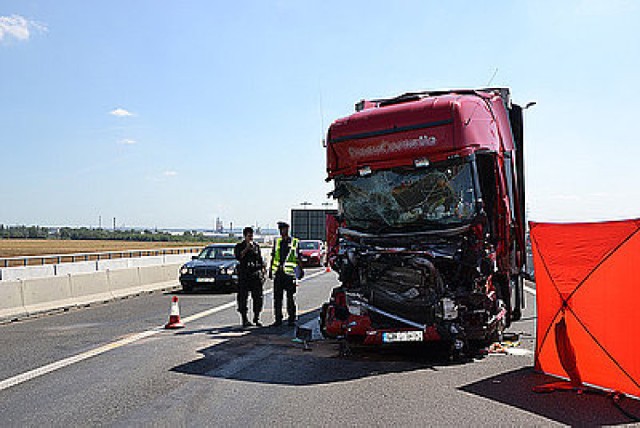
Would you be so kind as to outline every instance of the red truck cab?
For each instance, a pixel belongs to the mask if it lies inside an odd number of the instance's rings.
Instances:
[[[410,93],[393,98],[359,102],[354,114],[335,121],[329,128],[327,142],[327,177],[334,182],[333,196],[338,202],[338,213],[328,224],[329,263],[339,274],[341,286],[333,290],[330,301],[322,307],[321,325],[324,335],[366,344],[443,340],[451,343],[452,349],[461,350],[471,342],[496,340],[511,322],[520,318],[523,301],[522,279],[525,272],[524,166],[523,161],[522,108],[511,102],[509,90],[503,87],[472,90],[452,90]]]

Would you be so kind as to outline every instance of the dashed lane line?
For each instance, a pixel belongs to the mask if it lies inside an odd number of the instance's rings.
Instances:
[[[113,342],[100,346],[96,348],[49,364],[26,372],[1,381],[0,382],[0,391],[4,390],[52,372],[69,366],[88,359],[152,336],[164,331],[164,326],[158,326],[149,330],[134,334]],[[182,320],[185,324],[218,312],[234,307],[237,303],[233,301],[208,310],[186,317]],[[323,270],[307,276],[299,282],[303,282],[325,273]],[[273,292],[273,287],[264,292],[265,295]]]

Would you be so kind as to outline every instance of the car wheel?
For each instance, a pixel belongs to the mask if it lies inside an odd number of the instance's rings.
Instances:
[[[193,285],[191,284],[186,283],[182,284],[183,293],[189,293],[193,292]]]

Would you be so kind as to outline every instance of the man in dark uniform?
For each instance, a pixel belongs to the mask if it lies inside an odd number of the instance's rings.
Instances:
[[[298,247],[298,239],[289,236],[289,225],[284,222],[278,222],[278,227],[281,235],[274,244],[271,256],[271,263],[269,271],[269,278],[273,279],[275,274],[274,285],[274,305],[275,321],[273,325],[276,327],[282,325],[282,320],[283,316],[282,311],[283,295],[286,291],[287,301],[288,325],[292,326],[295,325],[296,315],[296,309],[294,297],[296,290],[296,270],[302,272],[299,260]]]
[[[244,227],[243,232],[244,240],[237,244],[234,250],[235,258],[240,262],[238,266],[238,291],[237,295],[238,311],[241,314],[243,327],[252,326],[247,317],[248,307],[248,295],[251,294],[254,315],[253,322],[257,327],[262,325],[259,320],[259,316],[263,305],[263,287],[265,268],[259,246],[253,240],[253,229],[250,227]]]

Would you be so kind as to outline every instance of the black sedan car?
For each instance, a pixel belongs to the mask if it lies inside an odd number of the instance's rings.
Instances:
[[[191,292],[194,288],[199,287],[212,289],[237,290],[237,268],[238,262],[234,256],[234,244],[215,244],[205,247],[198,256],[193,256],[192,260],[181,266],[179,279],[184,292]]]

